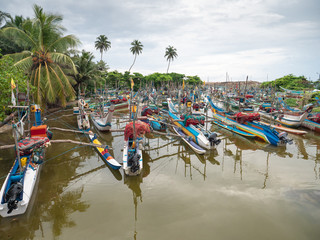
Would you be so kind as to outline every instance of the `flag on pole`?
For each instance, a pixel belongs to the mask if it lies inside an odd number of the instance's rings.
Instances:
[[[11,86],[12,90],[16,88],[16,86],[13,79],[11,77]]]
[[[130,77],[131,85],[131,89],[133,89],[134,83],[133,79],[131,78]]]
[[[183,83],[182,87],[184,91],[185,86],[185,82],[183,78]]]
[[[16,98],[15,98],[13,90],[17,87],[16,86],[13,79],[11,77],[11,88],[12,92],[11,101],[13,106],[16,106]]]

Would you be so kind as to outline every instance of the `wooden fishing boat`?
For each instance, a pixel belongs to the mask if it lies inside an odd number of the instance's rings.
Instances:
[[[194,151],[199,154],[205,154],[206,152],[206,150],[202,148],[197,144],[193,141],[192,137],[189,137],[185,135],[183,131],[179,128],[173,127],[174,132],[182,137],[182,140]]]
[[[95,148],[101,157],[103,161],[107,164],[112,168],[116,170],[120,169],[121,165],[117,162],[109,152],[108,147],[104,148],[99,147],[95,147]],[[100,141],[97,139],[97,135],[95,134],[91,131],[87,132],[89,133],[88,135],[91,142],[98,145],[101,145]]]
[[[255,138],[256,136],[252,134],[241,130],[237,128],[235,124],[231,124],[229,125],[225,123],[221,122],[223,121],[214,120],[211,122],[223,128],[240,135],[248,138]]]
[[[90,124],[89,117],[85,110],[85,108],[87,105],[83,99],[80,99],[78,102],[78,107],[74,107],[73,109],[73,113],[77,115],[77,119],[78,129],[83,130],[89,130],[90,128]]]
[[[190,124],[185,124],[186,120],[189,120],[187,119],[180,119],[175,113],[179,112],[177,111],[172,103],[171,99],[167,98],[168,106],[169,112],[168,110],[169,117],[174,125],[175,125],[183,131],[185,135],[192,138],[194,142],[200,146],[201,147],[207,149],[214,149],[220,142],[212,136],[210,139],[210,136],[206,137],[202,131],[192,124],[198,124],[200,123],[198,122]]]
[[[9,217],[25,213],[31,200],[35,186],[38,181],[45,153],[45,148],[50,144],[49,140],[52,136],[48,130],[46,125],[42,125],[40,110],[39,106],[33,106],[31,111],[35,113],[36,119],[36,123],[30,130],[30,137],[23,139],[16,143],[16,158],[11,169],[8,174],[2,186],[0,193],[1,200],[0,205],[0,215],[3,217]]]
[[[306,131],[294,129],[293,128],[289,128],[279,125],[281,124],[276,125],[272,124],[269,124],[265,122],[260,121],[260,123],[264,125],[269,126],[278,130],[284,131],[289,133],[299,135],[303,135],[307,133]]]
[[[320,123],[307,119],[302,123],[302,126],[316,132],[320,133]]]
[[[261,110],[259,110],[258,113],[264,118],[268,120],[274,120],[279,123],[288,127],[295,128],[297,128],[301,126],[303,122],[307,117],[309,113],[310,112],[290,112],[286,111],[282,113],[278,113],[275,115],[273,115]]]
[[[123,165],[124,173],[129,176],[133,176],[138,175],[142,172],[143,166],[143,159],[141,150],[142,146],[143,134],[151,132],[148,124],[144,122],[140,121],[135,121],[127,124],[125,128],[124,137],[123,160]]]
[[[111,128],[112,119],[114,111],[115,106],[116,105],[112,104],[109,109],[106,115],[104,112],[100,112],[98,111],[91,114],[90,114],[92,122],[93,122],[95,127],[100,131],[109,131]]]

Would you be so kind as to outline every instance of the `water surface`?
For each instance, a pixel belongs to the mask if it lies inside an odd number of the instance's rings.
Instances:
[[[288,135],[293,138],[293,144],[285,147],[275,147],[241,137],[218,127],[212,126],[211,130],[216,131],[222,140],[220,145],[203,156],[197,155],[178,139],[167,136],[148,135],[143,153],[144,167],[142,175],[138,177],[125,177],[122,170],[115,171],[106,166],[97,153],[91,147],[80,147],[67,143],[52,144],[47,150],[46,161],[42,169],[39,183],[34,194],[33,202],[25,215],[12,218],[0,218],[0,239],[137,239],[141,240],[158,239],[281,239],[319,239],[320,233],[320,179],[320,135],[310,132],[305,136]],[[99,140],[103,143],[112,146],[112,154],[120,163],[122,159],[123,134],[119,133],[99,133]],[[76,128],[76,120],[74,116],[58,117],[64,114],[72,114],[71,110],[48,116],[47,125],[65,128]],[[14,154],[13,150],[1,150],[0,155],[0,183],[1,185],[13,162]],[[85,136],[73,133],[54,131],[54,139],[71,139],[88,142]],[[121,122],[126,113],[115,113],[119,119],[114,120],[113,128],[122,128],[126,124]],[[11,133],[0,134],[0,145],[11,143]]]

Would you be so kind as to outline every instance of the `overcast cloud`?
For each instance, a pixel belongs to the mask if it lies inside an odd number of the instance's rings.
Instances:
[[[142,54],[138,56],[132,71],[147,74],[155,72],[166,72],[167,62],[164,57],[165,49],[169,44],[177,48],[178,58],[173,61],[169,71],[199,76],[206,81],[225,81],[227,72],[232,80],[244,80],[248,74],[250,80],[264,81],[271,80],[288,74],[303,75],[312,80],[317,80],[320,72],[320,0],[199,0],[195,1],[185,0],[92,0],[88,1],[78,0],[57,0],[53,1],[43,0],[0,0],[1,11],[9,12],[12,16],[19,15],[33,17],[32,5],[35,3],[43,7],[46,12],[58,13],[64,16],[63,24],[67,29],[66,34],[74,34],[81,40],[82,44],[78,50],[84,49],[93,52],[98,62],[100,54],[94,47],[94,43],[97,37],[102,34],[106,35],[111,42],[111,49],[104,55],[103,60],[109,65],[111,70],[117,70],[123,72],[129,69],[134,57],[130,51],[130,43],[137,38],[144,46]]]

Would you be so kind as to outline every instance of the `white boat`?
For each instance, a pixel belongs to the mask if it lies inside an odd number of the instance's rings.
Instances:
[[[142,152],[140,148],[139,147],[139,142],[136,142],[136,146],[132,146],[133,144],[132,138],[127,141],[124,141],[123,156],[123,168],[126,175],[131,176],[139,175],[141,172],[143,168],[143,161]]]
[[[301,126],[303,122],[307,117],[309,113],[308,111],[302,112],[301,111],[297,112],[290,112],[286,111],[282,113],[278,113],[277,115],[268,114],[267,112],[263,111],[258,111],[258,112],[261,116],[262,117],[269,120],[274,120],[278,122],[283,125],[287,126],[288,127],[297,128]]]
[[[192,137],[194,142],[200,146],[201,148],[210,149],[214,149],[216,148],[216,144],[212,144],[209,140],[204,134],[204,133],[195,126],[194,125],[184,126],[183,122],[184,120],[179,121],[180,118],[175,114],[179,111],[177,111],[172,102],[170,98],[167,99],[169,111],[169,116],[173,122],[174,126],[175,125],[183,131],[185,135]]]
[[[90,128],[90,124],[89,117],[84,108],[85,108],[86,105],[87,107],[87,103],[82,99],[81,98],[78,102],[78,107],[74,107],[73,109],[73,113],[77,115],[77,119],[78,129],[83,130],[89,130]]]
[[[124,173],[129,176],[134,176],[140,174],[143,168],[142,145],[143,135],[150,132],[150,128],[148,124],[144,122],[140,121],[135,121],[127,124],[125,128],[124,136],[123,161],[123,165]],[[135,135],[134,133],[135,130]]]
[[[180,135],[183,141],[194,151],[199,154],[205,154],[206,152],[206,150],[202,148],[194,142],[192,138],[191,137],[187,137],[182,130],[178,129],[180,128],[173,127],[174,132],[179,135]]]
[[[111,128],[112,119],[114,111],[115,104],[112,104],[109,109],[107,114],[105,116],[104,112],[101,116],[101,114],[97,112],[95,112],[90,115],[95,127],[100,131],[109,131]]]
[[[2,186],[0,193],[1,200],[0,205],[0,215],[3,217],[8,217],[18,215],[25,213],[31,200],[36,183],[40,173],[46,147],[50,144],[46,125],[37,125],[32,127],[30,131],[31,137],[25,138],[16,143],[16,153],[16,158],[11,169],[8,174]],[[40,110],[36,109],[36,119],[40,120]]]

